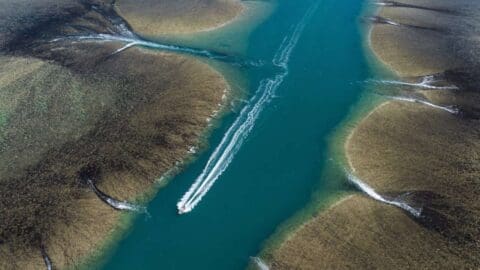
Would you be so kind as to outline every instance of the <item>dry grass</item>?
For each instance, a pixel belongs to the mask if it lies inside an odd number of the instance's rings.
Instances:
[[[272,262],[271,269],[309,269],[313,270],[320,269],[465,269],[469,267],[473,268],[473,264],[468,264],[461,257],[453,254],[450,245],[439,234],[426,230],[398,209],[383,205],[360,195],[354,195],[334,207],[327,210],[294,233],[272,256],[265,258]]]
[[[479,224],[480,205],[476,199],[480,194],[480,161],[478,157],[479,137],[480,131],[477,121],[459,119],[446,113],[440,112],[414,104],[390,103],[378,109],[358,126],[347,145],[347,150],[350,160],[359,176],[383,194],[403,194],[407,192],[413,192],[406,200],[424,208],[424,219],[420,221],[428,228],[436,230],[454,244],[465,249],[465,255],[478,253],[480,249],[480,235]],[[479,260],[475,255],[472,259]]]
[[[0,232],[1,240],[16,250],[23,246],[35,249],[41,242],[46,243],[53,261],[60,266],[65,262],[71,262],[93,247],[113,229],[117,216],[99,200],[91,197],[91,193],[78,177],[79,172],[93,165],[100,173],[96,179],[101,189],[118,199],[132,199],[148,189],[156,178],[187,156],[189,147],[198,144],[199,136],[208,124],[206,119],[218,108],[223,93],[227,86],[220,75],[197,61],[178,56],[147,52],[133,49],[97,65],[87,76],[74,75],[55,65],[49,73],[46,67],[28,75],[40,80],[6,85],[27,93],[10,112],[6,124],[1,159],[7,173],[2,175],[0,197],[2,221]],[[15,256],[1,259],[6,262],[12,262]],[[92,226],[91,221],[102,221],[96,226]],[[60,247],[64,247],[61,253],[54,252]]]
[[[388,102],[381,105],[360,122],[347,141],[345,147],[350,164],[357,175],[384,196],[401,198],[406,202],[423,209],[422,218],[414,219],[399,209],[356,195],[333,207],[307,223],[269,256],[274,269],[477,269],[480,265],[480,204],[478,200],[480,193],[479,119],[478,114],[480,97],[476,83],[469,83],[467,87],[455,92],[438,92],[416,91],[436,104],[457,105],[463,110],[463,115],[457,116],[416,103]],[[401,76],[420,76],[459,68],[467,73],[465,78],[474,79],[476,58],[469,50],[477,46],[473,39],[465,43],[468,38],[467,17],[409,8],[384,8],[379,15],[400,23],[441,29],[446,32],[440,32],[387,25],[376,25],[372,31],[372,46],[378,56]],[[459,9],[463,13],[468,6],[470,12],[478,11],[478,3],[471,9],[469,1],[406,1],[399,2],[438,8]],[[460,86],[457,81],[450,81]]]
[[[268,258],[274,269],[474,269],[480,265],[480,229],[480,205],[477,199],[480,194],[478,148],[479,123],[461,120],[450,115],[414,104],[392,102],[379,108],[359,124],[347,145],[347,152],[357,173],[363,180],[383,194],[393,196],[413,192],[403,198],[412,204],[422,206],[424,217],[419,220],[414,220],[400,210],[360,196],[351,197],[339,205],[333,207],[307,223]]]
[[[222,102],[222,97],[228,86],[221,75],[206,65],[192,58],[134,48],[113,56],[110,55],[123,44],[101,43],[44,42],[54,37],[78,33],[87,29],[91,31],[108,32],[112,22],[82,5],[71,10],[69,5],[52,7],[52,2],[43,1],[45,10],[36,10],[44,17],[33,19],[24,14],[13,25],[20,31],[33,31],[27,38],[1,33],[8,56],[1,56],[0,81],[0,176],[0,269],[44,269],[39,246],[44,245],[56,268],[62,269],[71,266],[100,247],[104,239],[118,229],[119,213],[106,205],[89,189],[79,175],[95,171],[89,176],[94,178],[101,190],[120,200],[134,200],[151,188],[154,181],[186,157],[191,146],[199,144],[200,137],[208,125],[207,120]],[[49,22],[50,7],[54,15]]]
[[[153,0],[119,0],[116,4],[117,9],[122,16],[127,19],[134,29],[138,32],[148,36],[158,36],[164,34],[190,33],[212,29],[222,25],[234,19],[243,9],[240,1],[236,0],[163,0],[159,1]]]

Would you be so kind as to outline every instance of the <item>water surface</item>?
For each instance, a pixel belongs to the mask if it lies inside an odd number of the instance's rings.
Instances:
[[[117,246],[102,269],[245,269],[251,256],[255,256],[262,248],[262,244],[275,230],[279,225],[307,204],[315,191],[325,189],[329,179],[322,179],[325,161],[329,160],[327,138],[348,114],[352,105],[358,100],[363,87],[362,83],[369,75],[363,49],[358,19],[363,2],[358,0],[345,0],[291,1],[279,1],[278,9],[250,36],[247,58],[261,60],[266,63],[263,67],[241,69],[248,79],[250,87],[247,91],[252,98],[258,90],[262,80],[274,77],[283,71],[280,66],[271,63],[283,40],[290,35],[312,5],[319,4],[311,18],[307,21],[287,62],[288,73],[276,90],[272,99],[264,104],[252,129],[226,169],[202,200],[189,214],[177,216],[176,204],[203,170],[212,153],[239,115],[240,109],[227,115],[209,138],[209,148],[164,188],[160,190],[148,207],[151,218],[140,217],[134,222],[132,230]]]

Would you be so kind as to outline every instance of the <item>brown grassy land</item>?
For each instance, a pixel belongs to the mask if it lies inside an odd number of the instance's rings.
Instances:
[[[467,9],[471,12],[477,11],[479,6],[463,1],[399,1],[405,3],[458,11],[456,15],[411,8],[384,8],[379,15],[399,23],[439,29],[435,31],[387,25],[376,25],[372,32],[372,46],[375,52],[385,64],[393,68],[402,77],[421,76],[458,69],[463,70],[462,78],[448,77],[448,82],[457,84],[461,90],[436,92],[416,89],[415,93],[403,92],[425,97],[437,104],[456,105],[464,112],[457,116],[416,103],[388,102],[378,107],[358,124],[351,134],[345,146],[350,165],[360,178],[388,198],[398,198],[412,205],[423,209],[421,218],[415,219],[398,209],[358,195],[347,197],[344,201],[322,213],[299,229],[272,254],[267,254],[273,269],[477,269],[480,265],[480,206],[478,199],[480,192],[480,176],[478,104],[480,98],[476,82],[467,84],[460,79],[475,79],[476,54],[469,49],[478,47],[472,40],[464,42],[471,33],[461,28],[471,21],[467,16],[459,15]]]
[[[92,196],[92,192],[80,180],[77,174],[88,167],[95,167],[100,173],[96,179],[100,188],[117,199],[132,199],[150,187],[153,181],[185,157],[190,146],[198,144],[198,138],[208,124],[206,120],[221,102],[221,97],[227,86],[220,75],[199,62],[179,56],[148,52],[132,49],[97,66],[90,76],[79,76],[55,65],[46,64],[23,80],[1,87],[17,94],[17,105],[4,112],[6,120],[3,126],[2,151],[2,184],[0,190],[0,199],[3,222],[0,235],[3,241],[17,245],[31,244],[31,240],[46,242],[51,256],[59,267],[61,261],[75,258],[76,249],[84,249],[79,238],[83,239],[87,246],[99,243],[90,241],[111,230],[117,216],[111,208],[107,214],[103,202]],[[67,231],[68,236],[60,235],[64,239],[69,239],[60,255],[53,254],[48,243],[58,241],[51,238],[64,225],[76,224]],[[92,220],[102,220],[96,227],[90,225]],[[82,235],[91,235],[87,239]]]
[[[271,269],[309,269],[313,270],[322,269],[462,269],[467,266],[459,255],[452,255],[449,245],[441,236],[434,232],[426,230],[407,216],[400,210],[383,205],[361,195],[355,195],[350,197],[329,209],[294,233],[271,257],[266,257],[267,260],[272,261]]]
[[[93,31],[109,33],[113,22],[102,16],[112,11],[106,3],[99,13],[87,5],[74,3],[73,10],[69,4],[63,7],[55,1],[43,1],[43,9],[32,10],[39,18],[29,16],[27,11],[21,9],[18,21],[12,24],[20,31],[30,32],[24,37],[14,31],[0,32],[2,43],[0,61],[0,211],[0,269],[41,269],[45,267],[39,249],[43,244],[55,267],[61,269],[71,266],[100,247],[104,239],[118,229],[119,213],[105,204],[89,189],[81,175],[92,177],[100,189],[115,198],[122,200],[134,200],[151,188],[154,181],[186,157],[191,146],[199,144],[199,138],[209,124],[207,120],[222,102],[222,97],[228,85],[220,74],[201,62],[189,57],[134,48],[112,56],[113,52],[124,45],[111,42],[102,43],[61,41],[48,42],[55,37]],[[15,12],[15,5],[2,1],[0,12]]]
[[[163,34],[190,33],[212,29],[223,25],[227,22],[232,20],[241,13],[243,8],[239,0],[163,0],[159,1],[155,0],[119,0],[116,4],[117,9],[121,15],[129,21],[133,28],[138,32],[148,36],[157,36]]]

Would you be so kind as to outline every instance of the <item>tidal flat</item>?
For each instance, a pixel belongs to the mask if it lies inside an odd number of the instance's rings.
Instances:
[[[192,147],[198,146],[212,116],[219,110],[230,87],[221,74],[204,63],[189,55],[124,45],[124,39],[140,40],[127,21],[116,13],[117,4],[113,1],[43,1],[0,1],[0,87],[1,91],[0,112],[0,164],[1,177],[0,200],[0,268],[5,269],[62,269],[73,267],[100,247],[105,239],[119,229],[121,213],[114,205],[130,206],[143,203],[142,196],[153,187],[156,180],[190,155]],[[176,5],[177,1],[163,1],[165,8]],[[101,201],[97,194],[108,194],[110,199]],[[224,16],[221,24],[227,23],[233,17]],[[204,10],[218,7],[213,3]],[[95,183],[97,190],[92,190],[91,182]]]

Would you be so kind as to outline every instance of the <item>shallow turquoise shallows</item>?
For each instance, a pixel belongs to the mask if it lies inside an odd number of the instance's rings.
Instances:
[[[307,205],[313,193],[325,187],[327,179],[322,179],[325,161],[329,159],[327,138],[347,116],[353,104],[358,101],[363,87],[362,83],[369,75],[363,48],[359,24],[359,16],[364,3],[360,0],[284,0],[267,20],[257,28],[250,39],[247,58],[265,62],[263,67],[243,67],[250,84],[249,94],[251,98],[255,94],[262,80],[272,78],[285,71],[281,66],[273,64],[274,56],[285,37],[290,37],[298,24],[315,3],[319,5],[311,17],[305,20],[305,27],[296,28],[301,31],[298,41],[287,61],[288,74],[276,90],[273,98],[264,105],[253,128],[225,171],[203,199],[189,214],[177,216],[176,204],[202,171],[210,156],[240,112],[228,114],[209,138],[209,148],[164,188],[160,190],[148,207],[151,218],[139,217],[134,223],[131,231],[120,242],[102,268],[111,270],[132,269],[189,269],[204,270],[223,269],[228,270],[245,269],[250,257],[259,253],[263,243],[279,225]]]

